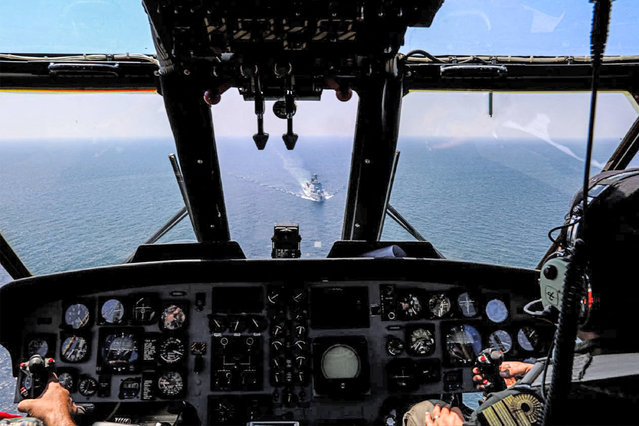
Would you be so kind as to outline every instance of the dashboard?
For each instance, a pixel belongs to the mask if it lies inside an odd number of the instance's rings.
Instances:
[[[35,354],[55,359],[60,382],[79,404],[92,404],[98,413],[110,413],[133,423],[142,423],[145,415],[191,410],[189,424],[228,425],[261,420],[298,422],[302,424],[400,424],[403,412],[414,402],[428,398],[451,399],[463,392],[474,392],[471,369],[478,353],[486,346],[503,350],[506,359],[522,359],[544,355],[553,330],[524,313],[523,306],[538,295],[537,271],[440,260],[412,259],[253,260],[153,262],[94,269],[21,280],[2,289],[2,303],[26,293],[37,294],[38,301],[24,308],[22,314],[10,319],[2,309],[2,337],[16,364]],[[31,384],[29,377],[14,369],[17,376],[16,401]]]

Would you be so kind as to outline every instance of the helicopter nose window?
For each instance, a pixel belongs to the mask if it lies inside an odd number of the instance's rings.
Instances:
[[[398,148],[400,155],[390,203],[415,228],[447,257],[527,267],[534,267],[548,248],[547,230],[563,222],[567,202],[582,182],[588,115],[589,93],[551,93],[542,94],[470,92],[464,93],[415,91],[404,98]],[[600,172],[621,139],[636,119],[637,113],[624,93],[601,93],[599,97],[596,139],[590,175]],[[384,227],[383,239],[392,241],[412,238],[388,217]]]

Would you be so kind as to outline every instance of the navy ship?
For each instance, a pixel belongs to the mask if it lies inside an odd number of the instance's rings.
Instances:
[[[317,174],[313,174],[310,181],[305,182],[303,189],[305,197],[317,202],[322,202],[326,200],[327,196],[326,192],[323,189],[322,184],[319,180]]]

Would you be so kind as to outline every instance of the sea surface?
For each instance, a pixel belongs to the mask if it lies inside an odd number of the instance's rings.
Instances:
[[[34,274],[120,263],[182,207],[183,202],[167,157],[174,149],[171,140],[43,141],[5,141],[0,144],[0,230]],[[541,141],[527,140],[508,143],[498,140],[447,141],[415,138],[399,140],[400,159],[390,203],[447,258],[534,268],[550,244],[547,234],[550,228],[561,225],[571,198],[582,182],[583,164],[576,157],[583,157],[582,143],[561,141],[574,155]],[[334,241],[340,239],[351,156],[351,141],[343,138],[315,139],[301,137],[294,151],[287,151],[280,140],[273,136],[264,151],[258,152],[250,138],[217,141],[231,235],[249,258],[269,258],[274,222],[294,222],[300,225],[302,258],[325,257]],[[0,410],[13,411],[14,380],[11,376],[8,354],[3,349],[0,353]],[[302,185],[316,172],[330,198],[317,203],[303,196]],[[187,219],[160,241],[192,241],[194,236]],[[388,218],[383,232],[383,240],[412,240],[411,236]],[[617,141],[598,141],[593,158],[604,164]]]

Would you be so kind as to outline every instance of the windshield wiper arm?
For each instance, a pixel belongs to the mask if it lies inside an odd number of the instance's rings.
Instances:
[[[391,205],[387,204],[386,214],[416,239],[419,241],[428,242],[402,215]]]

